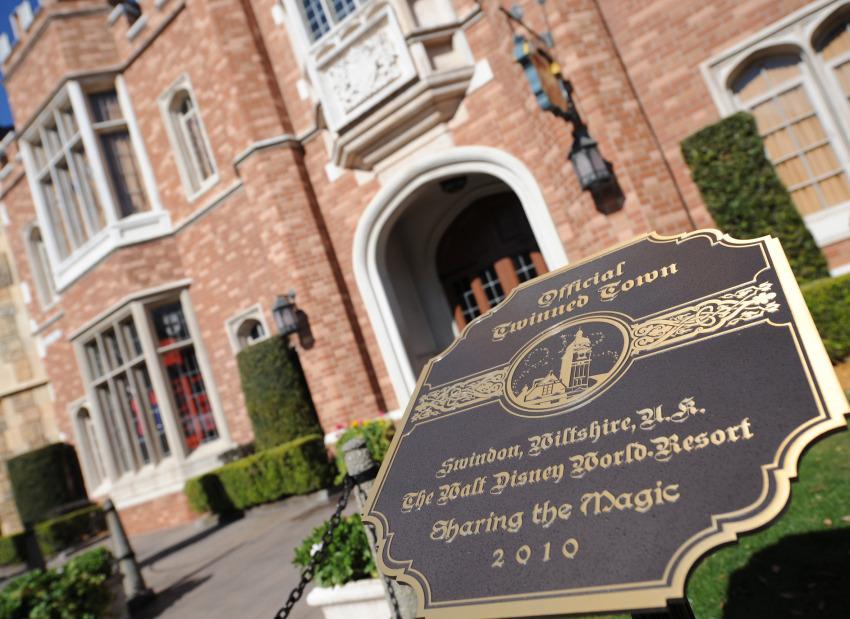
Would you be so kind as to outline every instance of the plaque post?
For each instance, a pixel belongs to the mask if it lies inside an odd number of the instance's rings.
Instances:
[[[372,458],[369,452],[364,437],[355,437],[345,443],[342,447],[348,474],[356,479],[355,493],[359,507],[362,509],[369,491],[373,484],[379,465]],[[388,599],[396,601],[396,619],[416,619],[416,595],[410,587],[393,579],[383,576],[381,579],[384,585]],[[376,541],[372,527],[364,526],[376,566],[378,562],[376,554]]]

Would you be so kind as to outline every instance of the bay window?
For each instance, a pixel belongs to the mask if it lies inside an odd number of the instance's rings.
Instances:
[[[87,461],[110,461],[116,479],[167,459],[176,452],[180,458],[188,456],[201,446],[220,438],[219,428],[196,350],[196,339],[187,321],[185,292],[161,296],[148,301],[131,303],[78,338],[76,345],[85,380],[93,426],[100,426],[100,439],[87,437],[80,447],[99,452],[86,454]]]
[[[80,82],[70,81],[43,110],[23,134],[20,145],[30,187],[57,291],[61,291],[117,246],[157,237],[170,231],[170,220],[158,200],[155,183],[140,134],[134,120],[127,90],[119,75],[114,81],[84,87]]]
[[[105,226],[104,210],[92,185],[89,163],[84,153],[81,135],[69,103],[65,103],[48,113],[42,125],[36,128],[30,145],[35,165],[34,174],[38,188],[46,208],[46,215],[55,240],[57,252],[61,258],[66,258]]]
[[[109,90],[88,95],[92,116],[93,128],[98,137],[117,204],[117,217],[122,218],[147,209],[147,202],[130,140],[128,129],[120,108],[115,90]]]

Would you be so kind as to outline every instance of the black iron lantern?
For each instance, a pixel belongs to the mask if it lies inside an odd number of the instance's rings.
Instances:
[[[592,190],[602,184],[610,182],[613,177],[610,165],[602,156],[599,150],[597,142],[591,137],[585,125],[581,124],[573,130],[573,143],[569,155],[570,160],[581,185],[582,190]]]
[[[282,336],[287,337],[298,331],[298,319],[297,308],[295,302],[295,293],[293,289],[286,295],[278,295],[272,309],[273,316],[279,332]]]

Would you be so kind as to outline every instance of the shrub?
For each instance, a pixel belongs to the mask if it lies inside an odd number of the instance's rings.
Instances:
[[[726,118],[683,140],[681,150],[708,209],[720,229],[738,238],[746,239],[771,234],[779,238],[799,281],[810,281],[828,275],[826,262],[794,206],[790,196],[765,155],[762,141],[752,115],[742,112]]]
[[[813,318],[830,358],[833,363],[838,363],[850,356],[850,274],[835,278],[827,278],[804,285],[802,291]]]
[[[237,359],[245,402],[254,432],[257,451],[273,447],[300,437],[320,432],[320,428],[298,360],[296,353],[288,348],[283,337],[277,336],[248,347],[238,353]]]
[[[74,447],[64,443],[55,443],[10,459],[7,464],[16,505],[22,521],[33,524],[55,516],[67,505],[87,499],[79,464]]]
[[[105,548],[97,548],[74,558],[59,570],[34,570],[12,581],[0,594],[0,617],[7,619],[41,618],[48,619],[95,619],[104,615],[111,602],[111,593],[104,584],[113,572],[112,555]]]
[[[198,512],[211,511],[217,513],[225,513],[250,507],[278,499],[284,496],[309,493],[325,486],[330,476],[330,469],[322,437],[316,434],[303,437],[225,465],[197,478],[190,479],[184,488],[191,507]]]
[[[6,537],[0,537],[0,566],[4,566],[18,563],[22,563],[26,561],[26,555],[23,534],[17,534]]]
[[[372,459],[379,463],[382,461],[388,449],[395,432],[395,428],[392,422],[386,419],[377,419],[363,423],[357,422],[343,432],[337,441],[335,458],[338,474],[333,483],[340,484],[347,473],[347,469],[344,459],[343,447],[347,441],[358,436],[364,437]]]
[[[93,505],[38,524],[34,527],[37,540],[44,555],[49,556],[76,545],[106,530],[105,514],[99,505]]]
[[[340,520],[330,541],[326,556],[316,567],[315,578],[320,586],[327,587],[345,584],[352,581],[377,577],[377,573],[364,527],[359,515],[355,514]],[[295,551],[293,562],[296,566],[306,567],[327,530],[328,523],[326,522],[314,529]]]

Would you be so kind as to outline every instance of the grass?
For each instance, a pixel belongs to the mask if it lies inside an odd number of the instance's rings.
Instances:
[[[799,469],[799,480],[792,483],[791,499],[784,513],[765,529],[740,537],[737,542],[715,551],[699,562],[689,578],[686,591],[697,619],[740,619],[765,618],[778,619],[813,618],[834,619],[850,617],[850,433],[840,432],[819,441],[804,454]],[[629,615],[595,615],[594,619],[627,619]]]

